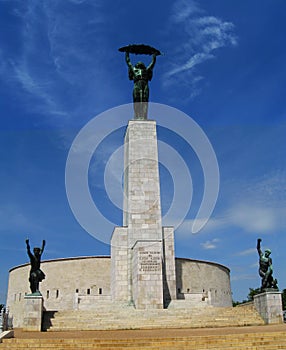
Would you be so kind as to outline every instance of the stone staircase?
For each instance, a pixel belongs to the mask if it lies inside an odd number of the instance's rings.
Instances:
[[[178,337],[130,338],[132,337],[117,339],[110,337],[110,339],[84,338],[39,339],[34,338],[30,339],[5,339],[0,345],[0,349],[18,350],[22,349],[53,350],[72,350],[81,349],[94,350],[98,349],[113,350],[139,350],[143,349],[156,350],[203,350],[207,349],[218,350],[241,350],[245,349],[258,350],[267,350],[286,349],[286,332],[262,332],[252,333],[230,334],[179,336]]]
[[[69,331],[92,330],[144,329],[169,328],[193,328],[239,326],[254,325],[263,325],[264,322],[252,305],[236,308],[229,307],[225,308],[218,307],[200,308],[193,308],[192,310],[180,309],[146,310],[136,310],[131,307],[123,307],[115,306],[109,309],[103,309],[96,311],[63,311],[52,313],[46,312],[44,315],[43,330],[52,331]]]

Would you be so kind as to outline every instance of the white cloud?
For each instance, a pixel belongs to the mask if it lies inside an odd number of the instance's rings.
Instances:
[[[37,105],[33,104],[34,108],[36,108],[38,112],[43,113],[49,112],[49,114],[63,117],[67,117],[67,114],[56,101],[53,95],[49,93],[45,85],[45,83],[40,81],[37,77],[33,76],[33,73],[29,69],[24,62],[20,62],[16,65],[14,61],[13,67],[14,65],[14,75],[13,79],[17,81],[21,85],[23,89],[31,95],[39,100],[40,104]]]
[[[205,223],[205,219],[186,219],[179,227],[176,231],[176,235],[180,237],[185,237],[191,235],[193,229],[192,229],[195,222],[195,220],[197,224],[204,223]],[[207,222],[207,223],[203,229],[204,234],[205,233],[209,233],[220,230],[222,228],[227,224],[224,218],[210,218]],[[172,225],[172,222],[169,224]],[[176,220],[173,221],[176,222]]]
[[[194,1],[178,0],[173,7],[173,13],[171,17],[171,22],[174,35],[180,37],[180,41],[184,43],[177,49],[176,56],[177,60],[165,75],[164,80],[165,86],[168,86],[173,79],[177,79],[183,84],[184,78],[180,73],[188,74],[188,79],[187,83],[190,89],[198,91],[196,77],[197,73],[193,69],[200,64],[216,57],[214,51],[219,48],[237,45],[237,38],[234,32],[234,27],[233,23],[224,21],[219,18],[212,16],[203,15],[205,11]]]
[[[7,84],[16,86],[15,91],[29,110],[45,115],[47,121],[58,126],[84,110],[87,115],[90,108],[94,114],[95,108],[96,94],[100,93],[101,89],[97,88],[98,80],[94,77],[100,75],[104,68],[97,63],[102,56],[96,53],[103,53],[102,36],[94,35],[99,26],[103,26],[103,15],[98,5],[102,1],[81,1],[71,0],[67,2],[56,1],[52,2],[40,2],[36,0],[28,0],[23,3],[19,1],[14,3],[13,14],[21,18],[22,28],[15,35],[21,36],[21,46],[16,58],[10,52],[0,53],[1,60],[0,67],[0,72]],[[76,7],[83,7],[82,15],[78,17]],[[83,86],[89,91],[93,92],[92,98],[84,91]],[[67,16],[66,6],[70,6],[69,16]],[[73,10],[68,2],[76,5]],[[84,7],[84,3],[88,4],[89,11]]]
[[[253,234],[274,234],[286,230],[286,202],[285,198],[286,184],[286,178],[284,172],[278,172],[268,174],[259,179],[256,178],[246,184],[243,189],[236,183],[237,192],[232,192],[229,194],[230,198],[224,197],[224,201],[228,206],[220,212],[219,216],[209,219],[206,225],[201,232],[206,233],[234,231],[238,229]],[[178,235],[183,237],[191,234],[191,228],[194,223],[193,219],[186,219],[177,231]]]
[[[210,250],[208,249],[213,249],[217,248],[217,244],[220,240],[216,238],[214,238],[214,239],[206,241],[207,242],[201,243],[201,246],[204,248],[202,249]]]
[[[172,15],[172,20],[175,22],[182,22],[186,20],[187,18],[193,14],[202,12],[202,10],[196,2],[192,0],[179,0],[174,3],[174,4],[173,8],[174,12]]]
[[[211,59],[215,57],[214,55],[202,53],[198,53],[193,56],[183,65],[175,68],[167,73],[167,76],[171,76],[180,72],[182,72],[191,69],[195,66],[207,60]],[[197,78],[193,78],[196,79],[198,82],[198,79]]]
[[[268,174],[264,174],[264,176],[257,180],[253,183],[249,184],[246,190],[247,196],[254,197],[256,198],[256,200],[261,202],[267,198],[267,202],[272,205],[276,203],[280,207],[286,204],[285,202],[286,194],[286,171],[278,170]]]
[[[257,280],[257,275],[251,274],[243,274],[239,275],[231,276],[231,281],[235,281],[250,280]]]
[[[6,71],[7,67],[6,62],[4,58],[4,54],[2,49],[0,47],[0,75],[4,73]]]
[[[243,203],[231,209],[228,214],[229,221],[231,224],[241,228],[248,232],[259,233],[270,233],[277,228],[279,214],[276,209],[265,207],[260,207]]]
[[[237,253],[234,255],[241,256],[251,255],[257,252],[255,248],[250,248],[245,250],[244,250]]]
[[[258,260],[257,262],[250,265],[249,267],[252,268],[258,268],[259,266]]]
[[[1,231],[14,230],[16,230],[20,232],[27,231],[34,231],[38,232],[43,230],[43,227],[39,224],[33,219],[22,210],[22,208],[18,208],[14,206],[8,206],[0,208],[0,213]]]
[[[265,175],[260,178],[255,178],[250,182],[248,181],[240,190],[230,208],[225,214],[227,221],[230,224],[241,228],[247,232],[250,232],[260,234],[279,233],[280,230],[285,230],[286,226],[286,218],[285,214],[286,210],[286,181],[285,172],[279,170]]]
[[[88,0],[69,0],[70,2],[76,4],[80,4],[85,2]]]

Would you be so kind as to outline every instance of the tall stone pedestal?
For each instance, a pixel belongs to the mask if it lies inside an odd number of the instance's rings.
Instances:
[[[161,309],[176,297],[175,263],[174,250],[174,234],[172,226],[167,228],[162,227],[160,194],[160,187],[157,144],[156,123],[150,120],[138,121],[133,120],[129,122],[125,137],[124,148],[124,204],[123,227],[116,227],[113,233],[111,241],[112,275],[112,297],[114,301],[124,301],[132,304],[139,309]]]
[[[31,295],[26,295],[24,298],[25,303],[25,307],[24,322],[23,330],[28,331],[41,331],[42,320],[43,310],[43,298],[41,295],[37,296]]]
[[[132,250],[132,290],[133,300],[136,308],[141,309],[159,309],[163,308],[163,287],[162,264],[162,241],[156,241],[150,242],[142,241],[137,241]]]
[[[254,305],[256,309],[264,320],[266,324],[276,324],[283,323],[283,318],[282,299],[281,295],[282,293],[278,291],[268,291],[254,296]]]

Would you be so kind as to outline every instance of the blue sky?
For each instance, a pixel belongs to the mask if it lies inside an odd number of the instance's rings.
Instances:
[[[285,41],[286,25],[285,18],[286,4],[284,0],[206,0],[202,1],[182,0],[146,1],[139,4],[128,1],[92,0],[0,0],[0,161],[0,225],[1,241],[0,302],[5,302],[9,268],[27,262],[25,239],[29,236],[32,246],[39,246],[43,238],[48,242],[43,258],[48,259],[86,255],[108,255],[111,248],[85,231],[76,220],[70,208],[65,189],[65,167],[69,150],[76,135],[93,118],[109,109],[131,102],[132,84],[128,79],[124,55],[118,52],[119,47],[132,43],[147,43],[159,49],[165,54],[158,58],[150,88],[150,101],[177,108],[193,118],[206,134],[216,154],[220,173],[219,195],[212,215],[207,225],[197,234],[191,234],[191,228],[202,199],[204,187],[204,175],[196,155],[187,143],[169,130],[158,128],[158,137],[178,152],[185,161],[192,176],[193,186],[193,202],[181,226],[176,229],[176,256],[213,261],[226,265],[231,269],[231,280],[234,300],[241,300],[247,297],[249,287],[256,288],[260,283],[257,270],[256,238],[262,237],[262,248],[271,247],[275,273],[281,289],[286,288],[285,253],[286,210],[285,117],[286,46]],[[104,171],[110,157],[123,143],[124,128],[120,128],[109,135],[98,148],[90,164],[89,183],[94,203],[114,225],[122,225],[122,213],[108,198],[104,182]],[[171,206],[176,179],[162,164],[160,169],[163,213]],[[121,173],[114,171],[120,180]],[[138,58],[131,56],[133,63]]]

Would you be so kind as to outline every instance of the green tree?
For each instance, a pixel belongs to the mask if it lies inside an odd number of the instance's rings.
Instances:
[[[286,289],[283,289],[282,294],[282,300],[283,310],[286,310]]]
[[[246,303],[253,301],[255,295],[259,294],[261,292],[259,287],[255,289],[253,288],[249,288],[249,292],[247,298],[247,300],[244,299],[244,300],[240,302],[241,301],[233,301],[233,306],[235,306]],[[285,304],[286,302],[286,289],[285,291]],[[286,308],[286,303],[285,306]]]
[[[260,293],[261,292],[260,288],[255,288],[257,289],[251,288],[249,288],[249,293],[247,297],[248,299],[248,301],[252,301],[254,300],[254,296]]]

